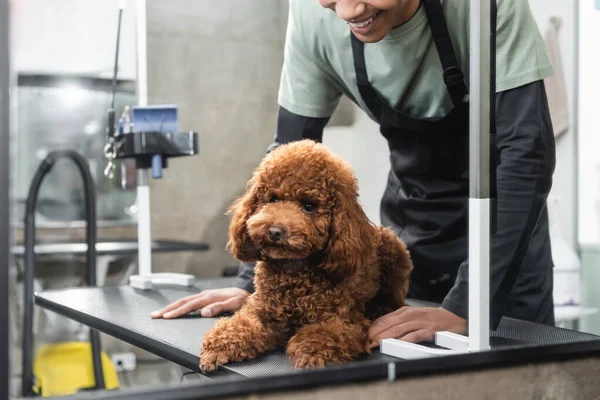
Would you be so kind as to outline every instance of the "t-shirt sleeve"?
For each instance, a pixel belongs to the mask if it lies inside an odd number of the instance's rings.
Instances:
[[[306,0],[290,0],[284,55],[284,61],[280,81],[280,86],[278,96],[279,105],[292,113],[303,116],[317,118],[330,117],[337,106],[342,93],[335,87],[322,66],[323,61],[318,59],[317,42],[316,30],[313,24],[303,24],[302,17],[302,7],[307,7]]]
[[[497,77],[496,88],[498,92],[507,90],[522,86],[535,81],[541,80],[553,74],[554,70],[544,42],[528,2],[520,0],[497,0],[497,31],[496,44],[497,50],[496,65]]]

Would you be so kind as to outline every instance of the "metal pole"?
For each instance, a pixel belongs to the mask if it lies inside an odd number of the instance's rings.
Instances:
[[[142,276],[150,276],[152,269],[151,236],[151,217],[150,202],[149,179],[149,170],[137,166],[137,202],[138,224],[138,273]],[[139,106],[144,106],[148,105],[147,79],[147,40],[146,17],[146,0],[137,0],[136,15],[136,36],[137,58],[137,102]]]
[[[137,90],[137,103],[142,106],[146,106],[148,102],[147,75],[147,40],[146,7],[146,0],[137,0],[136,5],[136,37],[137,59],[136,57],[137,80],[136,84]]]
[[[490,105],[490,25],[491,13],[490,0],[471,0],[470,29],[470,155],[470,198],[488,199],[490,195],[489,175],[490,171],[489,143]]]
[[[9,89],[11,78],[11,66],[9,57],[10,41],[9,28],[10,18],[8,0],[0,0],[0,140],[1,144],[0,149],[0,257],[3,257],[0,261],[0,328],[0,345],[2,349],[0,353],[0,398],[8,399],[10,395],[10,384],[11,380],[10,361],[11,345],[10,338],[9,293],[14,287],[9,283],[10,275],[9,271],[11,254],[10,249],[11,238],[9,212],[10,198],[10,135],[9,111],[10,113]]]
[[[579,182],[579,146],[580,142],[579,123],[579,103],[580,61],[580,9],[581,5],[579,0],[575,0],[574,25],[574,72],[573,119],[572,131],[573,139],[573,186],[573,226],[572,241],[577,253],[581,258],[581,247],[579,241],[579,191],[580,187]]]
[[[490,0],[470,0],[470,144],[470,184],[469,217],[469,345],[470,352],[489,350],[490,290],[490,273],[489,269],[490,251],[490,114],[491,8]]]

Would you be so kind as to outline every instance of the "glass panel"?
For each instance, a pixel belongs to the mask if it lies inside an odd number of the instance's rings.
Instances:
[[[106,141],[106,111],[111,105],[111,81],[94,79],[62,79],[51,76],[35,77],[22,74],[19,78],[18,100],[17,188],[18,210],[21,220],[31,180],[44,157],[52,150],[70,148],[80,151],[89,161],[92,174],[95,180],[97,193],[97,212],[99,221],[132,221],[128,209],[135,203],[135,187],[124,190],[120,168],[115,168],[115,177],[111,180],[103,176],[107,163],[103,151]],[[36,220],[41,224],[48,222],[81,221],[85,219],[83,192],[81,178],[71,160],[60,160],[46,178],[41,188],[37,207],[38,213]],[[135,104],[135,93],[131,88],[133,83],[121,84],[115,98],[115,108],[120,111],[126,105]]]

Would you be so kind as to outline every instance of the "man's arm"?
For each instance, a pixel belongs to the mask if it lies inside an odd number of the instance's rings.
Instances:
[[[312,139],[321,143],[324,129],[330,118],[316,118],[301,116],[293,113],[280,106],[278,111],[277,126],[274,142],[267,148],[267,153],[279,146],[283,144],[305,139]],[[254,290],[253,280],[255,263],[241,262],[235,282],[234,286],[248,291],[252,293]]]
[[[497,148],[497,233],[492,236],[490,246],[491,254],[490,269],[491,321],[492,329],[497,327],[507,302],[515,279],[521,266],[537,221],[544,208],[547,197],[551,189],[553,172],[555,167],[555,143],[543,80],[526,85],[497,94],[496,106]],[[467,320],[468,315],[468,261],[461,266],[455,285],[444,300],[442,307]]]
[[[305,139],[311,139],[321,143],[324,129],[330,118],[315,118],[298,115],[291,112],[280,106],[278,112],[276,133],[273,144],[269,146],[267,153],[271,151],[279,145]]]

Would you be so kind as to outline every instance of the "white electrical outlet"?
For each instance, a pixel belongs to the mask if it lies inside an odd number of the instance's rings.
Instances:
[[[112,353],[111,358],[117,372],[127,371],[131,371],[135,370],[136,366],[136,357],[134,353],[125,352],[127,353]]]

